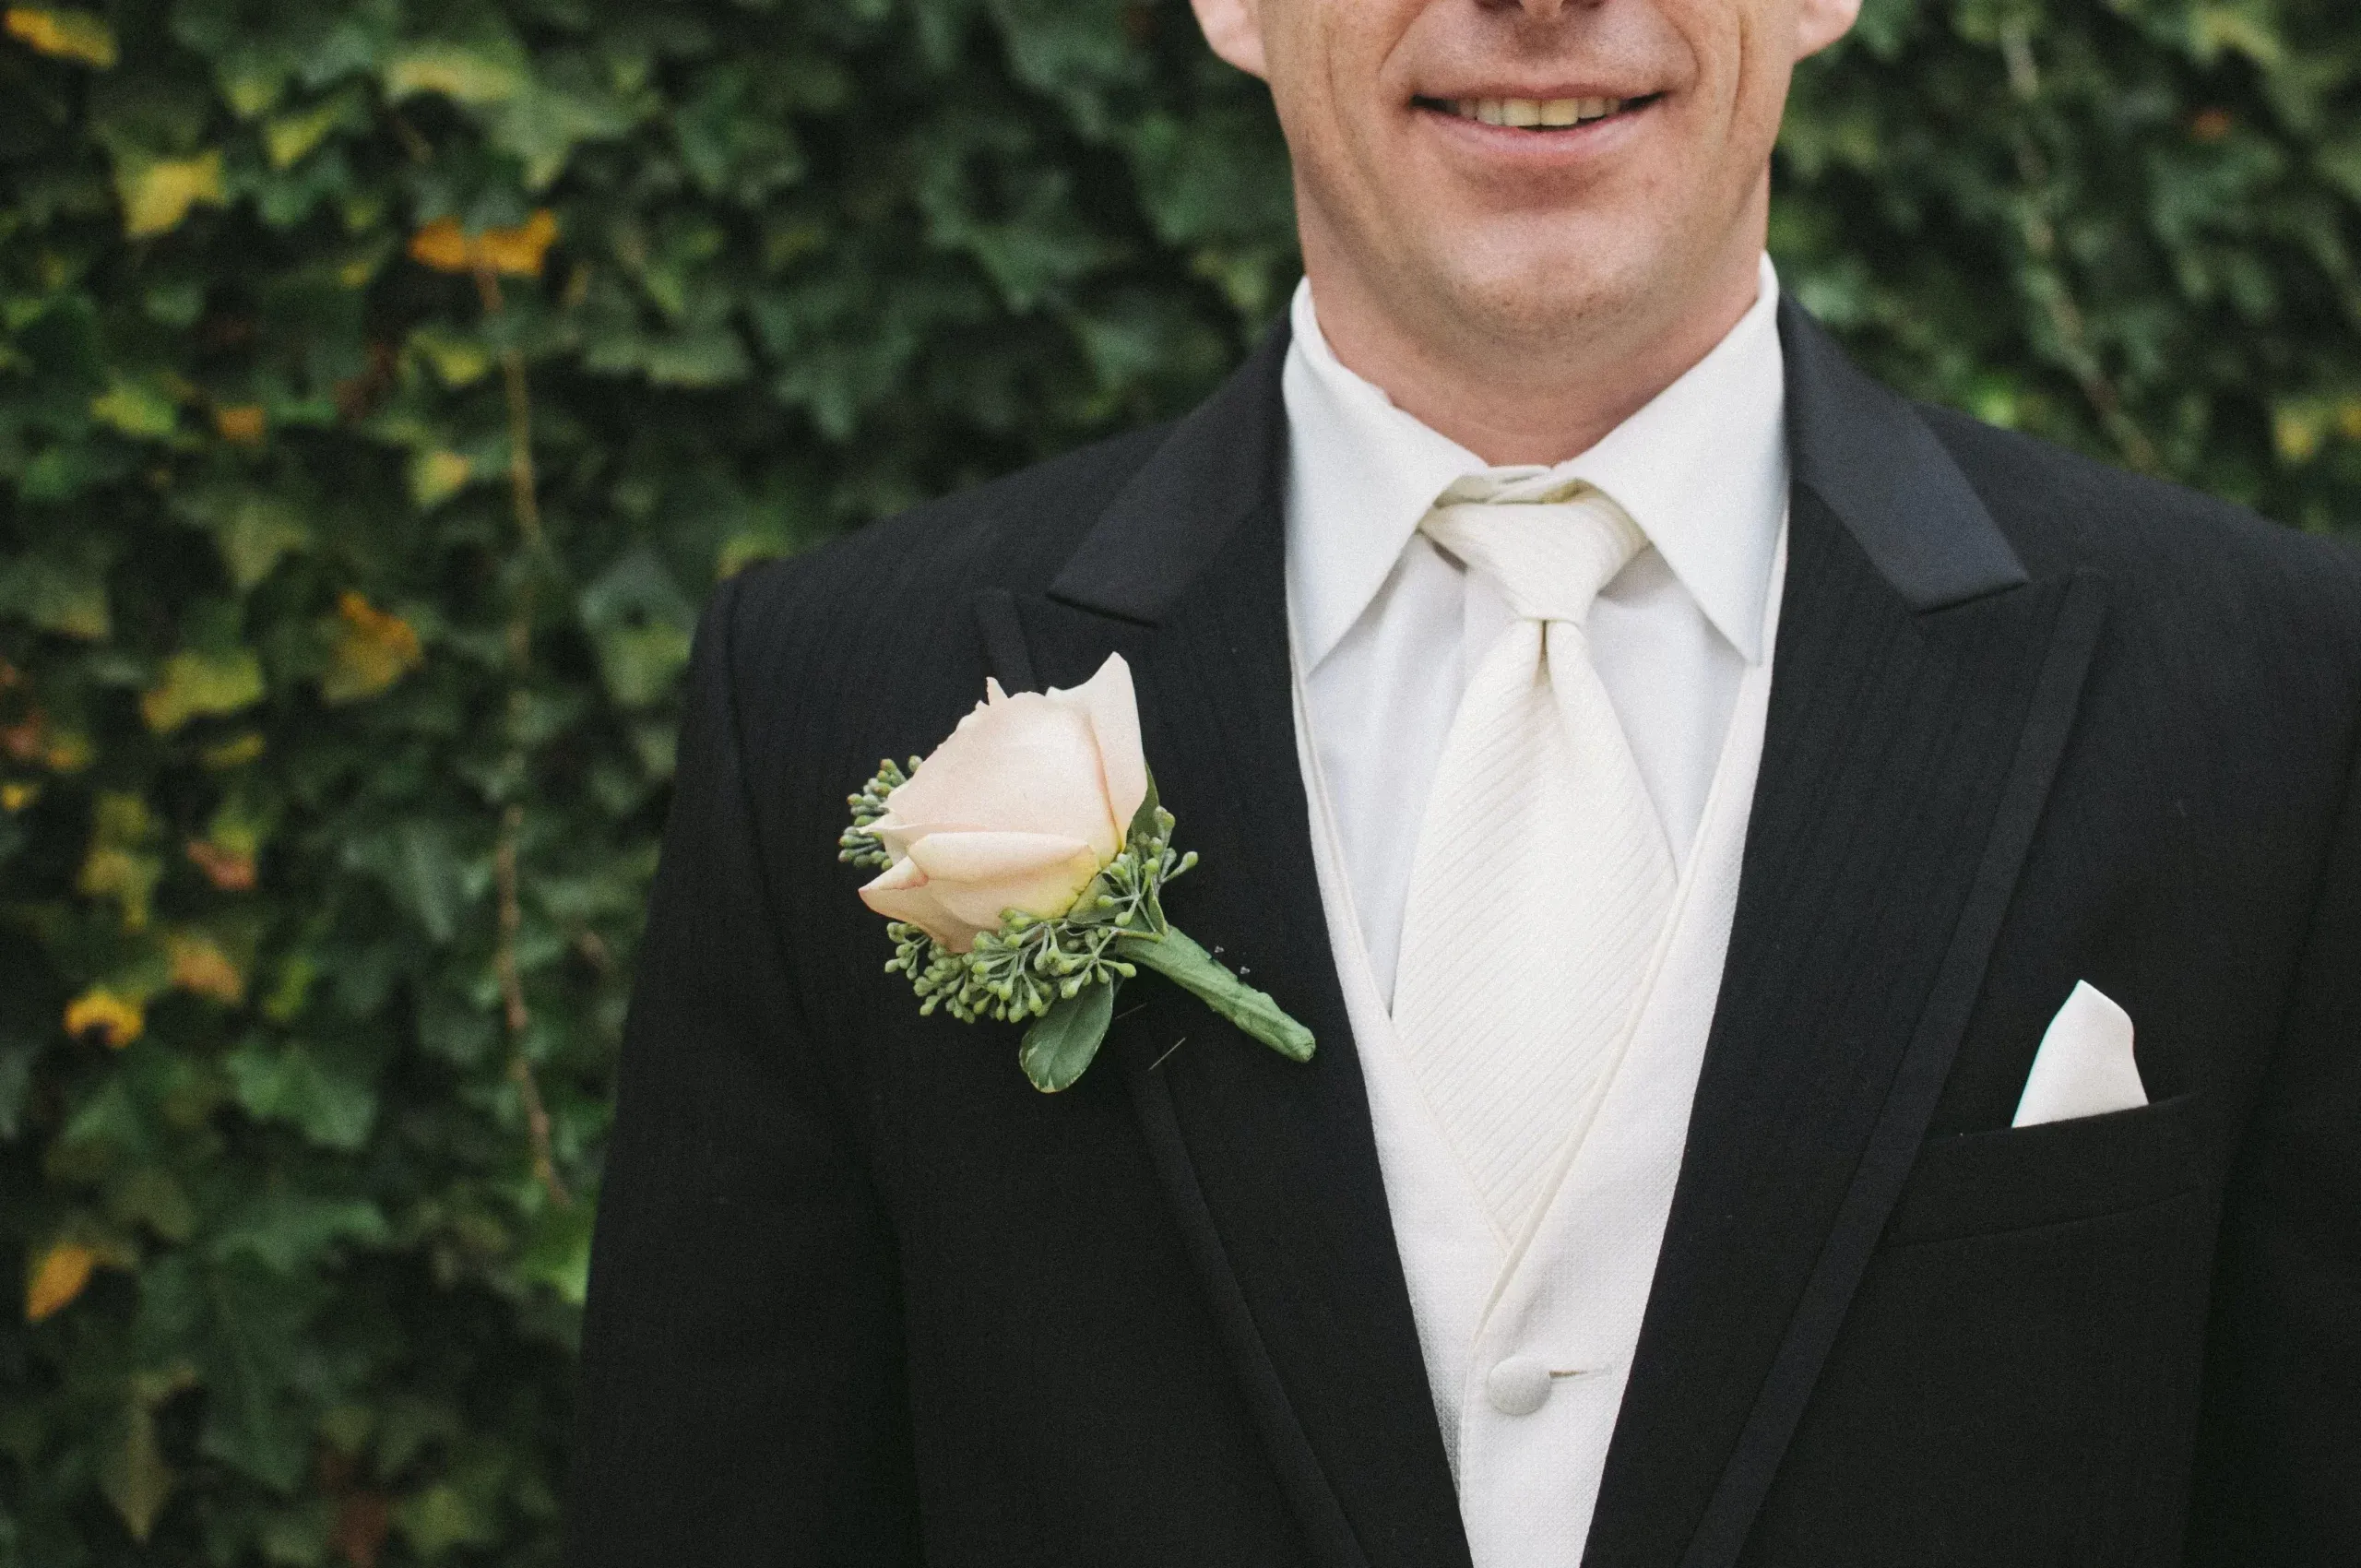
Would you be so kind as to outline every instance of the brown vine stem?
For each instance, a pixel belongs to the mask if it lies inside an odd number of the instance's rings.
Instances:
[[[556,1168],[551,1119],[526,1047],[531,1020],[517,955],[522,919],[520,846],[527,814],[522,802],[511,802],[504,811],[494,855],[498,923],[494,963],[510,1050],[507,1074],[517,1091],[526,1120],[533,1172],[553,1205],[565,1208],[573,1200]],[[531,447],[532,416],[529,385],[522,351],[511,345],[501,353],[509,431],[512,505],[521,539],[530,558],[513,606],[506,638],[513,673],[509,704],[512,736],[527,702],[539,562],[544,544]],[[504,303],[497,277],[488,265],[479,265],[474,274],[486,315],[498,315]],[[521,782],[528,772],[520,743],[511,773]]]
[[[495,859],[499,931],[494,965],[503,1000],[504,1022],[512,1046],[507,1073],[516,1088],[525,1113],[535,1176],[556,1206],[569,1206],[572,1197],[556,1170],[551,1120],[523,1045],[530,1019],[517,960],[517,942],[522,921],[518,847],[525,815],[522,804],[511,803],[504,814]]]
[[[2020,226],[2022,241],[2035,264],[2035,291],[2066,359],[2068,370],[2128,464],[2144,472],[2159,472],[2163,463],[2154,444],[2128,411],[2118,389],[2106,374],[2089,336],[2086,321],[2066,279],[2049,212],[2055,198],[2048,164],[2029,128],[2029,113],[2021,112],[2012,121],[2013,151],[2022,191]],[[2030,111],[2040,96],[2041,87],[2028,26],[2021,15],[2004,20],[1999,36],[2011,92],[2023,111]]]

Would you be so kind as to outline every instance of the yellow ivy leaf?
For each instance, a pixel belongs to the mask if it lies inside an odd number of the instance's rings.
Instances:
[[[2283,459],[2292,465],[2306,464],[2317,457],[2326,437],[2329,422],[2327,412],[2318,403],[2305,401],[2284,404],[2274,411],[2273,429],[2275,445]]]
[[[258,445],[264,440],[267,428],[267,411],[260,405],[239,405],[217,409],[214,415],[215,429],[222,439],[236,444],[249,445]]]
[[[472,474],[472,463],[463,455],[438,448],[416,453],[409,467],[409,482],[413,499],[421,508],[432,508],[455,494],[468,483]]]
[[[3,19],[6,32],[40,53],[54,57],[77,60],[102,69],[112,67],[118,59],[117,41],[104,18],[85,11],[18,6],[7,7]]]
[[[473,270],[473,254],[467,236],[456,219],[445,217],[434,220],[417,232],[409,242],[409,254],[421,264],[436,270],[454,273]]]
[[[478,242],[482,261],[493,270],[504,275],[538,278],[542,272],[547,251],[558,236],[558,227],[554,214],[547,208],[537,209],[525,224],[510,228],[487,229]]]
[[[94,1249],[75,1241],[59,1241],[52,1245],[39,1256],[29,1275],[25,1302],[25,1321],[35,1324],[55,1314],[77,1298],[86,1288],[99,1259]]]
[[[2348,398],[2339,404],[2337,421],[2340,433],[2347,441],[2361,443],[2361,398]]]
[[[330,134],[352,117],[355,102],[349,95],[338,95],[311,107],[291,111],[269,118],[262,128],[266,152],[273,170],[285,171],[314,150]]]
[[[116,183],[125,208],[126,234],[133,238],[151,237],[176,230],[194,205],[219,205],[225,200],[220,151],[209,150],[189,159],[127,158],[117,165]]]
[[[22,782],[10,782],[0,786],[0,809],[10,814],[16,814],[29,808],[38,801],[41,788],[36,784]]]
[[[399,616],[375,608],[357,592],[347,591],[340,597],[330,668],[321,680],[322,697],[332,705],[360,700],[383,693],[422,660],[422,650],[416,630]]]
[[[450,273],[472,272],[481,269],[506,276],[540,277],[547,253],[560,232],[554,213],[545,208],[536,210],[523,225],[489,229],[477,235],[469,235],[453,217],[439,218],[418,231],[409,242],[409,255],[429,268]]]
[[[243,1004],[247,980],[232,958],[210,937],[199,932],[179,932],[166,938],[169,968],[170,986],[232,1007]]]
[[[261,664],[251,651],[241,648],[223,654],[185,651],[172,656],[165,663],[161,680],[140,697],[142,715],[150,730],[159,733],[172,733],[194,717],[231,713],[252,705],[263,696],[265,688]]]
[[[94,1039],[110,1049],[121,1050],[143,1035],[145,1024],[144,1006],[137,1001],[119,995],[102,986],[92,988],[67,1004],[63,1020],[65,1032],[75,1039]]]

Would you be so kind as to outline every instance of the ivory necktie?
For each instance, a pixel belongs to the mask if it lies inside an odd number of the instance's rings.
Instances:
[[[1433,542],[1499,588],[1518,618],[1485,653],[1462,698],[1440,763],[1413,861],[1393,1013],[1399,1038],[1425,1094],[1501,1231],[1514,1241],[1535,1218],[1560,1158],[1584,1121],[1633,1024],[1676,882],[1670,849],[1619,720],[1592,662],[1584,624],[1597,593],[1646,543],[1637,525],[1599,492],[1546,472],[1511,477],[1477,476],[1453,483],[1419,526]]]

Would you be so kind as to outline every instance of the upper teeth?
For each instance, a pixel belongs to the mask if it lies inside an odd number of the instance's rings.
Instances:
[[[1470,99],[1453,101],[1452,107],[1454,113],[1489,125],[1517,127],[1566,126],[1604,117],[1622,110],[1627,100],[1590,97],[1542,101],[1521,99]]]

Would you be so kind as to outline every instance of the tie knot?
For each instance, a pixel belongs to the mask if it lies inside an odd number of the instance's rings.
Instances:
[[[1602,493],[1585,484],[1554,478],[1544,472],[1503,479],[1478,475],[1454,482],[1428,513],[1419,527],[1434,543],[1493,582],[1520,618],[1583,624],[1596,596],[1647,543],[1636,523]]]

